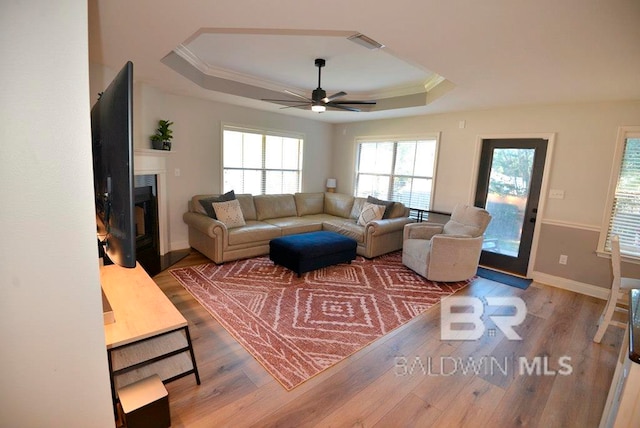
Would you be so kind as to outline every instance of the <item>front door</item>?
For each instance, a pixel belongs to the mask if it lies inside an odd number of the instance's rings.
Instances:
[[[544,139],[483,139],[475,200],[475,205],[486,209],[492,214],[492,219],[486,231],[480,262],[482,266],[526,276],[534,233],[548,140]]]

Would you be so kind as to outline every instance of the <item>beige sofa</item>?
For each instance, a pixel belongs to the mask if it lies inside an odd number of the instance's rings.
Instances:
[[[218,264],[228,261],[269,254],[269,240],[282,236],[322,230],[334,231],[357,240],[357,254],[369,258],[402,249],[404,225],[413,222],[408,216],[409,210],[401,203],[394,203],[384,215],[389,218],[369,221],[364,227],[356,223],[367,199],[336,193],[298,193],[294,194],[261,195],[255,196],[247,194],[236,194],[246,225],[229,229],[223,222],[207,216],[199,200],[217,195],[195,195],[189,202],[189,208],[182,218],[188,226],[189,245],[199,251]]]

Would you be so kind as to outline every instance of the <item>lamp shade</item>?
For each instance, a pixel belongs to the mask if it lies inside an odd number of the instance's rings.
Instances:
[[[329,188],[335,188],[337,187],[337,183],[335,178],[329,178],[328,180],[327,178],[326,187]]]

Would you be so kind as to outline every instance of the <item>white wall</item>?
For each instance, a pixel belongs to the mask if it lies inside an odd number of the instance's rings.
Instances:
[[[0,282],[2,289],[0,304],[0,334],[2,338],[0,396],[0,427],[66,426],[71,427],[113,427],[113,421],[102,316],[93,205],[90,143],[87,26],[87,2],[79,0],[57,1],[3,2],[0,18],[0,51],[4,54],[0,69],[2,80],[0,115],[3,120],[0,129],[0,229]]]

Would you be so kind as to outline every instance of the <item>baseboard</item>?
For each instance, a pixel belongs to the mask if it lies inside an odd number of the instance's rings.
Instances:
[[[534,281],[540,283],[586,295],[605,300],[608,299],[609,290],[604,288],[568,279],[547,274],[540,272],[534,271],[532,277]]]

